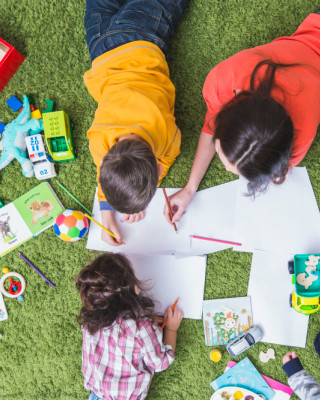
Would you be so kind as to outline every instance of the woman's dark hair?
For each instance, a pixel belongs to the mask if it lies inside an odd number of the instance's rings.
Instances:
[[[132,319],[137,322],[144,317],[153,320],[155,315],[154,310],[154,303],[152,299],[144,295],[144,290],[141,283],[136,277],[128,259],[123,254],[112,254],[106,253],[101,255],[88,265],[81,270],[76,281],[76,285],[80,293],[81,300],[83,304],[80,314],[78,318],[78,323],[85,326],[91,335],[105,327],[112,325],[117,318],[128,319]],[[136,293],[137,288],[140,293]]]
[[[248,180],[248,195],[253,195],[258,191],[264,191],[267,187],[270,180],[276,184],[282,184],[289,169],[289,162],[291,154],[294,132],[292,120],[282,105],[271,97],[271,90],[277,86],[275,82],[275,73],[280,68],[296,66],[294,65],[279,64],[269,60],[263,60],[256,65],[251,75],[250,82],[250,89],[237,95],[224,106],[217,115],[214,122],[214,140],[219,139],[221,143],[221,149],[230,163],[236,166],[240,174]],[[266,66],[266,70],[262,78],[258,78],[257,73],[262,66]]]

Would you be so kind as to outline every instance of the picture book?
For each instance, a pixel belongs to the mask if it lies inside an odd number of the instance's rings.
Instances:
[[[263,378],[274,391],[276,395],[271,399],[274,400],[290,400],[291,394],[292,396],[293,391],[290,387],[264,375],[261,375]],[[233,361],[229,361],[228,363],[225,371],[226,371],[235,366],[237,363]]]
[[[219,388],[230,386],[234,386],[245,389],[250,390],[258,395],[268,400],[274,399],[275,394],[274,392],[253,365],[250,360],[246,357],[233,367],[225,372],[225,373],[209,384],[216,392]]]
[[[62,205],[48,182],[43,182],[38,185],[17,199],[0,209],[0,257],[32,237],[37,235],[44,230],[54,224],[55,219],[64,209]]]
[[[2,293],[0,291],[0,322],[5,320],[8,319],[8,316],[6,308],[3,297]]]
[[[206,346],[221,345],[226,345],[231,340],[235,338],[247,330],[253,325],[252,316],[251,301],[250,297],[237,297],[239,298],[216,299],[203,301],[203,317],[205,340]]]

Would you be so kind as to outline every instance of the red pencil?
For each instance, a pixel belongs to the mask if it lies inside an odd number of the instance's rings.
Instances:
[[[163,189],[163,191],[166,201],[168,207],[169,213],[171,219],[172,221],[173,215],[169,201],[169,200],[166,193],[165,188],[161,188]],[[178,232],[177,229],[176,225],[177,224],[173,223],[174,228],[176,232]]]
[[[195,239],[199,239],[203,240],[212,241],[220,243],[235,245],[239,246],[243,245],[241,243],[229,241],[219,239],[209,238],[195,235],[191,235],[189,236]]]
[[[174,310],[178,302],[179,298],[180,297],[178,297],[175,302],[171,308],[172,308],[172,312]],[[162,330],[165,326],[168,320],[168,318],[166,318],[163,323],[161,327]]]

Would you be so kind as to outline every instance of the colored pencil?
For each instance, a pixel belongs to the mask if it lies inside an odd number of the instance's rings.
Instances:
[[[171,207],[164,187],[162,187],[166,202],[166,203],[168,207],[169,213],[171,220],[173,219],[173,215]],[[176,225],[177,224],[173,223],[174,228],[176,232],[178,232],[177,229]]]
[[[44,276],[30,261],[24,256],[19,252],[18,251],[18,255],[30,266],[41,276],[44,280],[54,288],[55,288],[55,285]]]
[[[191,235],[189,236],[195,239],[199,239],[203,240],[212,241],[220,243],[229,244],[239,246],[243,245],[241,243],[229,241],[218,239],[211,238],[205,237],[195,235]]]
[[[175,302],[171,308],[172,308],[172,312],[174,310],[178,302],[179,298],[180,297],[178,297]],[[168,320],[167,316],[163,323],[161,327],[162,330],[165,326]]]
[[[56,181],[59,186],[76,202],[91,216],[93,215],[91,211],[86,208],[75,196],[71,193],[58,181]]]
[[[108,233],[110,235],[116,239],[116,236],[109,230],[102,225],[97,221],[90,216],[86,213],[85,214],[87,218],[88,218],[96,224],[102,229]],[[121,243],[124,244],[123,240]]]

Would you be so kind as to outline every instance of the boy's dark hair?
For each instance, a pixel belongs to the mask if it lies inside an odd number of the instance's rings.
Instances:
[[[283,106],[271,97],[271,90],[276,87],[274,79],[276,71],[280,68],[294,66],[294,64],[287,65],[276,63],[270,60],[263,60],[256,65],[251,75],[249,91],[243,91],[226,104],[216,116],[213,140],[220,139],[222,150],[229,162],[236,166],[240,174],[248,180],[248,195],[253,195],[258,191],[265,191],[270,181],[276,184],[281,184],[284,180],[289,168],[289,162],[291,154],[294,132],[292,120]],[[257,78],[258,70],[264,65],[268,66],[262,78]],[[258,86],[254,87],[257,80]]]
[[[154,304],[153,300],[145,295],[142,284],[136,277],[128,259],[123,254],[118,254],[104,253],[95,259],[92,263],[81,270],[76,281],[76,285],[80,293],[81,300],[83,305],[78,319],[78,323],[85,326],[92,335],[99,330],[109,326],[118,318],[127,319],[132,319],[137,322],[143,318],[154,319]],[[141,292],[136,294],[136,288]]]
[[[157,162],[156,158],[149,144],[143,140],[125,139],[116,143],[109,151],[104,158],[100,170],[100,175],[99,182],[109,204],[118,211],[123,213],[132,214],[140,212],[144,210],[150,202],[155,193],[158,183],[159,178]]]

